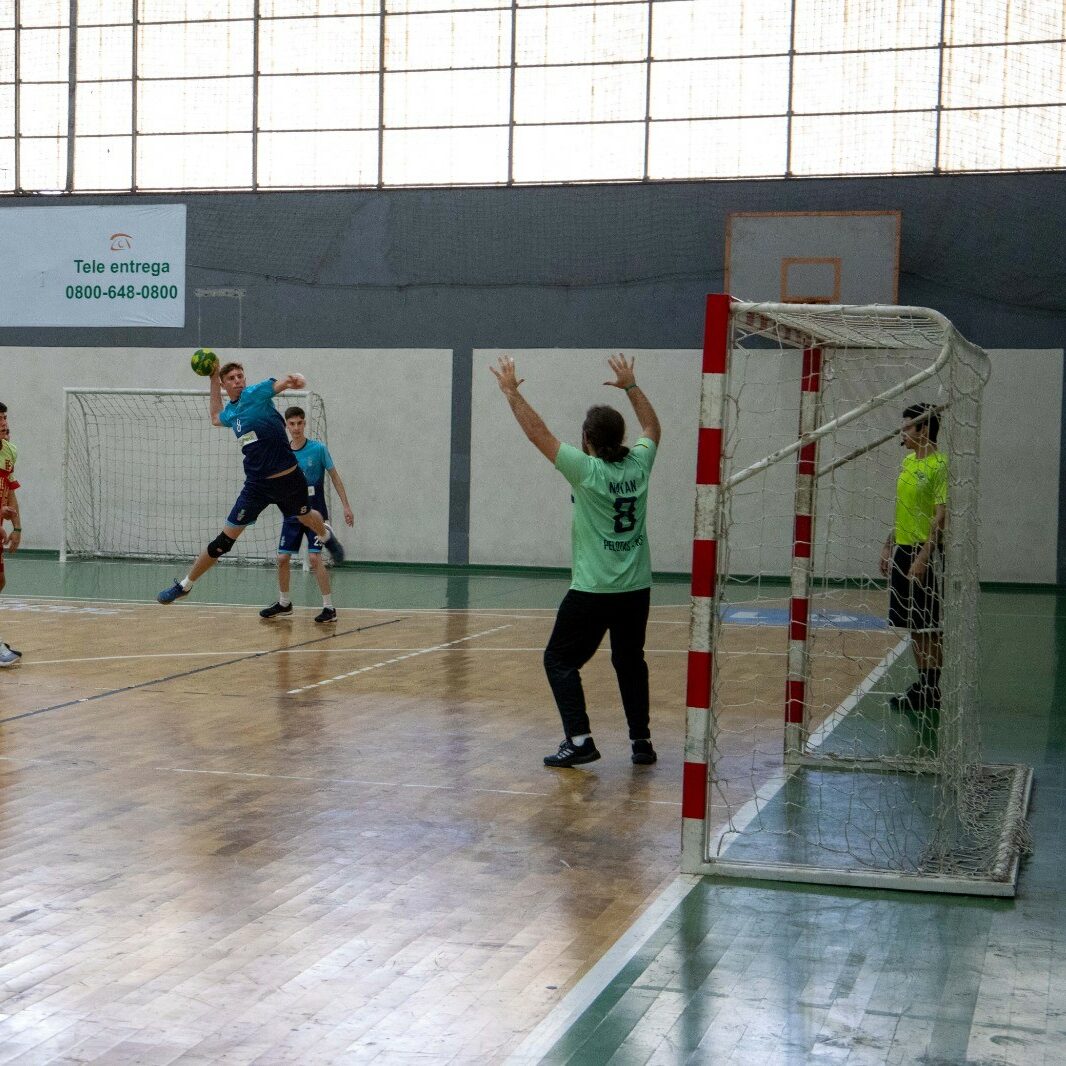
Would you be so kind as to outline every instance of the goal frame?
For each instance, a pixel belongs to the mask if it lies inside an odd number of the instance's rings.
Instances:
[[[991,874],[983,878],[870,869],[848,869],[769,862],[735,861],[711,853],[712,840],[743,830],[747,815],[803,766],[840,770],[892,770],[891,759],[828,760],[805,753],[809,732],[807,699],[810,676],[810,598],[818,479],[893,438],[897,432],[882,436],[819,469],[819,442],[830,434],[913,389],[942,371],[960,344],[988,371],[987,354],[961,337],[946,317],[929,308],[874,306],[848,308],[843,306],[743,303],[724,293],[707,296],[698,438],[686,698],[686,734],[682,790],[681,868],[684,873],[798,882],[1013,897],[1021,853],[1016,840],[1025,830],[1002,833]],[[723,826],[713,827],[710,820],[718,633],[723,591],[719,572],[725,538],[723,507],[727,491],[792,456],[796,456],[783,723],[783,766],[781,774],[755,793],[745,808]],[[789,320],[806,312],[915,317],[944,332],[944,344],[929,365],[829,421],[821,421],[822,350],[840,339],[787,325]],[[793,349],[802,351],[798,425],[795,440],[725,479],[725,429],[734,316],[748,315],[748,325],[769,326]],[[1016,764],[980,767],[1008,781],[1007,825],[1023,826],[1032,786],[1032,768]],[[930,760],[917,769],[936,774],[937,766]],[[873,342],[855,347],[883,348]]]
[[[70,467],[70,403],[72,395],[182,396],[210,400],[210,392],[194,389],[120,388],[67,386],[63,390],[63,427],[62,500],[60,530],[59,562],[65,564],[71,557],[68,551],[68,503]],[[296,400],[307,399],[315,394],[309,389],[286,390],[285,395]],[[141,558],[138,556],[116,556],[108,554],[76,553],[74,558]],[[302,567],[309,572],[309,562],[305,555]],[[264,565],[256,562],[249,562],[244,565]]]

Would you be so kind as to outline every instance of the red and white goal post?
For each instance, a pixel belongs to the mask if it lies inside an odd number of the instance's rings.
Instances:
[[[1013,895],[1020,853],[1025,849],[1030,767],[981,763],[979,734],[978,579],[979,439],[982,389],[989,375],[989,358],[934,310],[902,307],[753,304],[714,294],[707,299],[698,449],[683,801],[682,869],[687,873],[993,895]],[[940,630],[924,637],[941,648],[940,706],[896,709],[890,700],[916,677],[909,633],[888,628],[881,553],[894,528],[904,409],[929,403],[939,422],[938,450],[947,458],[947,523],[932,564],[942,603]]]

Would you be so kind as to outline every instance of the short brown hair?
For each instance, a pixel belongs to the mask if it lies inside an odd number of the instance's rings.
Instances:
[[[230,372],[235,369],[239,369],[244,370],[243,365],[238,362],[233,361],[227,363],[222,366],[219,372],[219,378],[222,379]]]
[[[307,419],[303,409],[297,406],[289,406],[284,412],[284,417],[286,421],[290,418],[298,417]]]

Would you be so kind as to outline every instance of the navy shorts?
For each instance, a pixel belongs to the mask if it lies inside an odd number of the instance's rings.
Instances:
[[[321,552],[322,546],[317,535],[310,529],[303,525],[296,517],[286,517],[283,522],[278,547],[278,554],[297,554],[300,550],[305,534],[308,542],[308,551],[312,553]],[[316,509],[322,516],[324,520],[329,518],[323,501]]]
[[[272,504],[278,507],[286,519],[310,512],[307,482],[299,466],[282,476],[256,481],[247,481],[226,520],[229,526],[246,526],[252,524],[266,508]]]
[[[893,552],[889,584],[889,603],[888,620],[890,626],[907,629],[913,632],[935,632],[941,629],[941,606],[943,557],[941,551],[935,551],[929,562],[925,575],[921,580],[910,580],[907,575],[922,546],[918,545],[896,545]]]

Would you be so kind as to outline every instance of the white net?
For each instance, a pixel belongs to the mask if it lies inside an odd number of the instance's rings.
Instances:
[[[916,309],[734,304],[723,422],[723,469],[717,523],[719,579],[707,639],[714,652],[710,725],[711,773],[705,861],[720,872],[842,883],[867,883],[999,893],[1013,878],[1028,784],[1027,768],[981,766],[978,712],[978,489],[981,392],[988,375],[988,358],[935,313]],[[894,528],[904,409],[918,403],[934,405],[940,424],[937,446],[948,462],[948,525],[932,566],[942,584],[942,634],[927,636],[942,648],[939,703],[928,692],[893,708],[892,696],[905,694],[918,677],[907,630],[889,628],[882,551]],[[821,375],[803,392],[804,348],[820,350]],[[813,535],[801,532],[806,513],[812,515]],[[811,543],[810,553],[795,548],[797,540]],[[694,630],[706,614],[694,611]],[[801,435],[801,404],[808,419]]]
[[[193,559],[219,531],[243,483],[242,455],[231,431],[210,425],[207,392],[69,389],[67,393],[64,551],[66,556]],[[275,557],[281,521],[280,513],[272,506],[242,535],[223,562],[266,562]],[[279,412],[295,404],[306,411],[308,437],[327,442],[325,406],[318,393],[288,392],[274,399]]]

